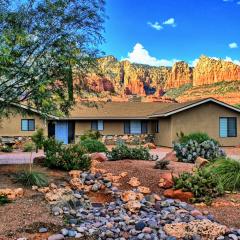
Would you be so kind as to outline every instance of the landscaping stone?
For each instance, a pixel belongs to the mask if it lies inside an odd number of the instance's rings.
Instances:
[[[161,176],[159,183],[158,187],[159,185],[159,187],[167,189],[173,187],[173,178],[172,173],[168,172],[164,173]]]
[[[197,157],[197,159],[195,161],[195,166],[196,168],[200,168],[209,163],[210,162],[206,159],[201,157]]]
[[[17,198],[21,198],[23,196],[24,192],[22,188],[18,188],[14,189],[4,188],[6,189],[0,189],[0,195],[5,195],[9,198],[7,199],[14,200]]]
[[[53,234],[55,235],[50,235],[52,236],[48,237],[48,240],[60,240],[64,239],[64,235],[60,234]]]
[[[133,187],[137,187],[140,186],[141,183],[140,182],[138,178],[134,177],[130,178],[129,182],[127,183]]]
[[[44,227],[40,228],[39,229],[39,233],[44,233],[48,232],[48,229]]]
[[[179,190],[178,190],[169,189],[165,190],[163,194],[164,194],[165,197],[171,198],[178,199],[185,202],[189,202],[190,199],[194,197],[193,194],[194,193],[188,192],[183,192],[183,191],[179,189]]]
[[[107,156],[105,155],[107,154],[101,153],[97,153],[99,152],[95,153],[92,153],[91,156],[91,160],[95,160],[99,162],[103,162],[108,160]]]

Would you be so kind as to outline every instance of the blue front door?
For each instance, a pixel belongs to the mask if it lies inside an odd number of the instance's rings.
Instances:
[[[64,144],[68,144],[68,122],[66,121],[57,121],[55,125],[55,136],[56,140],[63,142]]]

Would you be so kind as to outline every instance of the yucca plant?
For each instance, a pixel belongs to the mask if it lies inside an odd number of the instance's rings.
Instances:
[[[0,194],[0,205],[5,205],[3,204],[11,203],[11,201],[12,200],[8,199],[7,195],[2,194],[1,196]]]
[[[206,167],[206,171],[216,176],[222,184],[225,190],[233,191],[240,190],[240,161],[235,160],[228,158],[220,158],[208,166]]]

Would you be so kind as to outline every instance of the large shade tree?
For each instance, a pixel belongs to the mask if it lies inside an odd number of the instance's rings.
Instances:
[[[36,108],[44,114],[52,113],[59,114],[66,112],[74,102],[74,97],[81,89],[81,85],[74,84],[75,74],[79,80],[84,77],[95,63],[95,60],[99,53],[98,46],[102,43],[103,39],[102,35],[105,16],[104,10],[105,4],[105,0],[0,0],[0,111],[2,112],[8,108],[11,103],[23,103],[30,107]]]

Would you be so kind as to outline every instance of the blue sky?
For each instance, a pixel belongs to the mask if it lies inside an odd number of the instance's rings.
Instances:
[[[216,58],[222,58],[240,64],[240,0],[107,0],[106,11],[109,18],[106,22],[105,27],[105,35],[106,43],[101,46],[106,55],[113,55],[120,60],[127,58],[132,62],[143,63],[157,66],[162,65],[171,66],[176,60],[184,60],[193,65],[199,56],[203,54]]]

